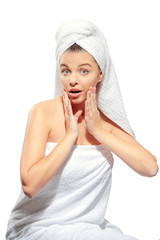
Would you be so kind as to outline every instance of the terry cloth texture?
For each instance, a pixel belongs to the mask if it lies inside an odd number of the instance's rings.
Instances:
[[[44,188],[32,199],[27,198],[22,191],[11,213],[8,225],[6,236],[6,240],[79,240],[136,240],[135,238],[125,234],[116,226],[107,221],[104,217],[110,192],[113,161],[113,157],[111,153],[103,144],[99,145],[73,145],[71,152],[66,160],[59,170]],[[47,143],[45,155],[47,155],[53,150],[57,143]]]

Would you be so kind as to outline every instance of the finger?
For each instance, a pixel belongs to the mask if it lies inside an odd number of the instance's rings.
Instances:
[[[92,87],[89,88],[90,93],[89,97],[90,111],[94,112],[93,111],[95,110],[95,106],[94,95],[94,88]]]
[[[89,89],[87,93],[87,110],[91,112],[92,111],[91,100],[91,89]]]
[[[94,87],[93,90],[93,100],[94,108],[97,108],[97,104],[96,91],[96,87]]]
[[[69,117],[68,114],[66,100],[66,96],[64,91],[63,94],[63,101],[64,109],[65,117],[69,118],[67,117]]]
[[[94,100],[95,96],[94,89],[92,86],[91,93],[91,107],[93,112],[96,108],[95,103],[95,98]]]
[[[70,118],[71,116],[72,118],[73,114],[71,103],[69,98],[68,97],[67,93],[65,92],[64,91],[65,96],[65,100],[67,113]]]
[[[90,117],[89,104],[87,99],[85,102],[85,115],[86,117]]]
[[[73,116],[72,106],[69,98],[68,99],[68,94],[67,96],[67,102],[68,106],[67,104],[68,108],[68,112],[70,116]]]
[[[64,90],[64,105],[67,118],[68,117],[69,117],[71,112],[70,105],[70,99],[69,101],[68,96],[66,92]]]
[[[78,122],[79,117],[80,117],[83,111],[82,110],[78,110],[75,115],[76,122],[77,120]]]

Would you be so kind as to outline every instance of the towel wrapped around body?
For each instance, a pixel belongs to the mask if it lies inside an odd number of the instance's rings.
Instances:
[[[119,228],[109,222],[104,218],[110,192],[111,184],[113,161],[113,157],[111,153],[103,144],[99,145],[74,145],[70,154],[55,176],[51,180],[34,198],[30,199],[26,197],[22,191],[12,211],[8,224],[6,236],[6,240],[33,240],[54,240],[92,240],[136,240],[133,237],[123,234]],[[45,155],[49,154],[52,149],[56,146],[56,143],[47,143]]]

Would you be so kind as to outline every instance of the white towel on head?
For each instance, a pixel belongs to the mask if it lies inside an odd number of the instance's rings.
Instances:
[[[117,78],[112,61],[110,57],[108,46],[104,36],[98,27],[93,23],[89,21],[78,19],[69,19],[61,23],[56,33],[56,58],[57,62],[56,69],[56,78],[55,91],[54,95],[55,97],[62,94],[62,85],[60,80],[59,71],[59,59],[65,50],[75,43],[79,45],[85,50],[92,55],[97,62],[103,73],[103,78],[99,85],[97,89],[97,99],[98,107],[102,112],[106,116],[109,118],[127,132],[134,137],[136,137],[129,123],[124,107],[119,87]]]

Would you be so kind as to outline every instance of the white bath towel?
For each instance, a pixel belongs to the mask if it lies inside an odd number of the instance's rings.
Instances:
[[[59,59],[65,50],[73,44],[76,43],[93,56],[97,62],[102,71],[103,75],[103,80],[99,84],[99,88],[97,89],[98,107],[104,114],[123,129],[134,137],[136,137],[128,121],[122,100],[121,94],[113,64],[110,56],[109,51],[105,37],[97,26],[91,22],[79,19],[69,19],[61,23],[56,33],[56,58],[57,62],[56,69],[56,78],[54,98],[55,97],[62,94],[62,85],[60,81],[59,70]]]
[[[21,190],[21,192],[18,200],[12,211],[8,225],[6,236],[7,240],[68,240],[135,240],[135,238],[124,234],[118,227],[110,223],[104,218],[110,192],[113,162],[113,158],[112,153],[108,150],[106,146],[101,144],[102,145],[73,145],[71,152],[64,163],[48,184],[32,199],[27,198]],[[47,155],[53,150],[57,143],[47,143],[45,155]]]

